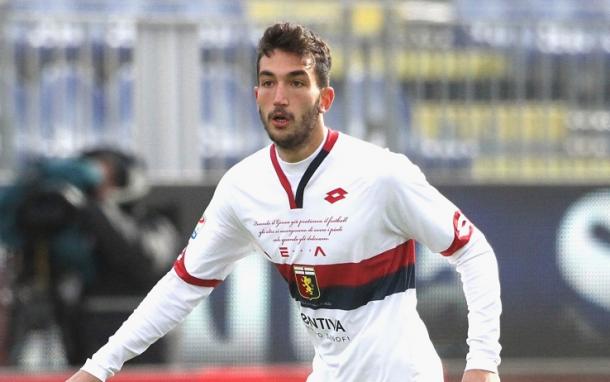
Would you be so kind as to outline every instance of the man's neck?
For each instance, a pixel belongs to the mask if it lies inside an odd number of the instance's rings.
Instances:
[[[315,152],[317,148],[321,145],[324,139],[326,130],[327,129],[324,124],[320,124],[315,127],[306,143],[305,144],[296,148],[288,149],[284,149],[276,145],[276,149],[279,156],[284,162],[294,163],[299,162],[305,159]]]

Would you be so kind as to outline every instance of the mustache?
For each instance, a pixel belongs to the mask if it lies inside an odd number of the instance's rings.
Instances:
[[[294,118],[294,114],[287,111],[283,108],[276,108],[267,114],[267,115],[268,120],[271,120],[275,118],[284,118],[289,120],[293,120]]]

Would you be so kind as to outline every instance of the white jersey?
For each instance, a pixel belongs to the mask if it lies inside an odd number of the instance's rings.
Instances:
[[[236,261],[255,250],[272,262],[286,281],[289,292],[300,308],[300,319],[308,332],[316,351],[309,382],[442,381],[442,367],[416,310],[415,279],[415,240],[448,257],[462,273],[468,305],[471,312],[469,336],[470,350],[467,367],[496,371],[499,362],[498,319],[500,312],[499,287],[495,258],[483,236],[454,205],[428,184],[420,170],[405,157],[343,134],[328,129],[325,141],[314,154],[302,162],[294,164],[282,162],[272,145],[250,156],[229,170],[219,184],[213,198],[174,267],[176,275],[205,295],[229,275]],[[116,344],[101,349],[97,366],[114,371],[116,367],[104,367],[104,355],[128,340],[116,338]]]

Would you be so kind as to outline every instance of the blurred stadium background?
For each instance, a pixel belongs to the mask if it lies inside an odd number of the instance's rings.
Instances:
[[[431,180],[483,230],[496,250],[500,265],[504,299],[502,372],[504,381],[610,381],[610,0],[365,1],[185,0],[0,0],[0,186],[10,184],[21,163],[38,156],[64,157],[101,142],[135,152],[145,160],[153,187],[151,200],[171,206],[185,242],[219,178],[229,166],[267,143],[253,100],[255,45],[265,25],[279,20],[297,21],[313,27],[330,42],[335,56],[331,80],[339,94],[326,122],[332,127],[405,153],[422,168]],[[251,257],[170,336],[170,363],[129,369],[116,381],[304,380],[312,353],[284,286],[262,259]],[[444,260],[422,248],[418,260],[418,291],[421,313],[446,364],[449,380],[457,380],[465,356],[466,314],[459,281]],[[56,330],[29,332],[17,363],[9,364],[5,342],[10,302],[10,253],[0,249],[0,381],[59,381],[67,368]]]

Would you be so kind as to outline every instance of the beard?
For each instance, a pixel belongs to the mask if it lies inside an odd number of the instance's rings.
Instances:
[[[304,146],[308,142],[320,112],[319,104],[321,103],[319,97],[315,104],[310,109],[306,110],[298,121],[295,120],[294,114],[286,112],[283,108],[276,108],[269,113],[265,117],[259,107],[259,116],[270,139],[279,147],[283,149],[294,149]],[[273,114],[280,112],[284,113],[290,121],[294,122],[294,126],[292,132],[285,134],[273,132],[273,128],[270,126]]]

